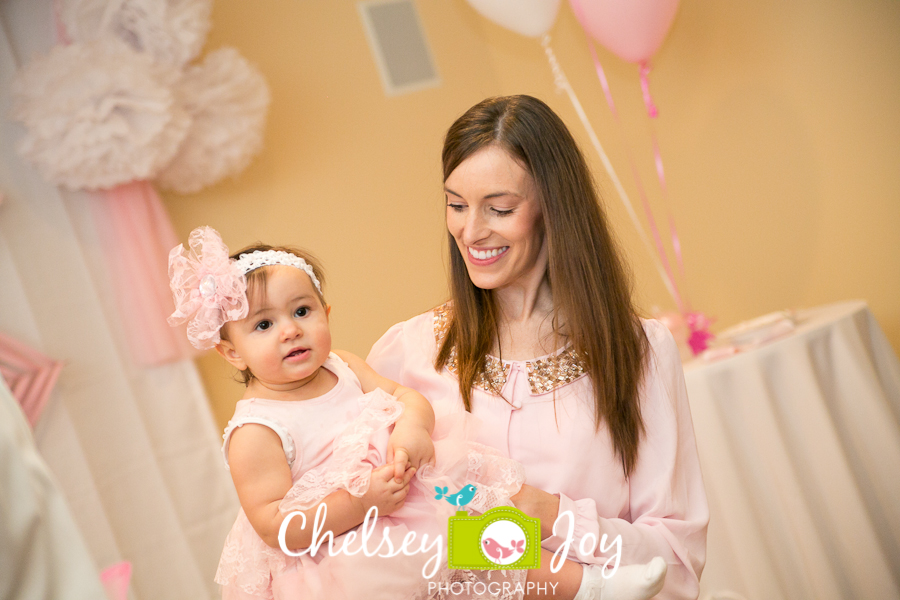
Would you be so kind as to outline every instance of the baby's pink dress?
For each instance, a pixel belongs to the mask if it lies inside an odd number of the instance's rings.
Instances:
[[[573,543],[569,548],[569,558],[585,563],[604,564],[613,552],[602,552],[597,541],[606,533],[609,540],[622,535],[621,565],[645,563],[660,555],[668,562],[668,575],[660,599],[695,599],[699,593],[699,579],[705,560],[708,511],[678,348],[665,326],[657,320],[643,320],[643,326],[650,343],[647,368],[640,389],[641,412],[645,427],[634,472],[626,478],[605,423],[595,430],[592,383],[570,348],[527,361],[503,361],[489,356],[488,375],[499,387],[503,397],[492,394],[483,381],[473,388],[472,413],[482,424],[477,440],[525,466],[526,484],[560,496],[560,515],[568,511],[573,515]],[[464,412],[453,362],[439,373],[433,366],[439,342],[446,333],[452,311],[450,303],[391,327],[373,347],[367,361],[382,375],[420,392],[432,402],[437,416]],[[565,529],[562,535],[543,539],[542,547],[554,551],[564,545]],[[593,543],[593,551],[581,553],[579,543],[584,540],[588,551]]]
[[[314,507],[327,495],[341,488],[358,497],[366,492],[372,468],[384,464],[391,426],[402,413],[402,404],[380,389],[364,395],[358,380],[348,365],[332,353],[323,365],[339,379],[333,389],[322,396],[304,401],[249,399],[238,402],[235,413],[225,430],[223,452],[227,463],[229,441],[234,429],[249,423],[267,426],[280,437],[294,485],[279,506],[282,514]],[[330,557],[326,541],[314,556],[292,557],[262,541],[241,509],[224,547],[216,577],[225,599],[303,599],[328,600],[425,598],[429,580],[423,576],[423,568],[430,572],[435,551],[391,558],[341,553]],[[524,475],[520,465],[473,441],[478,427],[472,419],[444,418],[436,422],[434,435],[437,465],[422,468],[413,480],[404,506],[390,515],[379,517],[370,536],[369,551],[376,550],[387,527],[395,549],[399,548],[408,531],[417,534],[412,548],[420,548],[424,534],[428,534],[429,546],[438,534],[444,537],[435,581],[446,576],[447,518],[456,511],[448,502],[435,500],[434,486],[446,486],[455,490],[474,482],[480,490],[470,506],[486,509],[503,503],[520,488]],[[334,549],[342,548],[347,533],[334,539]],[[360,549],[359,537],[351,549]]]

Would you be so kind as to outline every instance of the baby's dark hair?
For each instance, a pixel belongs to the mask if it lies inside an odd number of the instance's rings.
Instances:
[[[285,246],[274,246],[258,243],[239,250],[229,257],[235,261],[243,255],[252,253],[256,251],[279,251],[292,254],[306,261],[310,266],[319,282],[320,287],[324,289],[324,273],[319,261],[309,252],[296,248]],[[247,284],[247,299],[264,297],[266,290],[266,285],[268,277],[268,269],[262,267],[249,272],[246,276]],[[240,372],[240,379],[246,386],[254,376],[249,368]],[[323,307],[326,305],[323,293],[313,285],[316,293]],[[226,328],[224,325],[220,331],[220,337],[224,340],[228,340]]]

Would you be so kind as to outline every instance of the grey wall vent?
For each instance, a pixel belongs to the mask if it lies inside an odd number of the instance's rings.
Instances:
[[[440,81],[415,4],[412,0],[370,0],[357,3],[366,34],[376,62],[386,94],[390,96],[414,91],[439,85]]]

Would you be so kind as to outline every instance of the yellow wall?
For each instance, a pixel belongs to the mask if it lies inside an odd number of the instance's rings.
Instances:
[[[655,59],[650,87],[661,114],[656,124],[686,264],[686,290],[694,306],[717,318],[714,331],[773,310],[813,306],[850,298],[866,299],[896,350],[900,348],[900,116],[900,6],[895,0],[803,3],[684,1],[668,38]],[[583,147],[606,194],[610,215],[635,270],[637,301],[649,313],[653,306],[674,307],[610,184],[566,96],[556,94],[543,50],[537,40],[521,37],[483,19],[462,0],[416,0],[443,81],[440,87],[389,98],[384,95],[355,3],[349,0],[216,0],[208,49],[234,45],[263,71],[273,92],[264,151],[242,176],[190,196],[166,195],[165,201],[182,240],[199,224],[215,226],[234,250],[256,240],[305,246],[323,259],[327,274],[326,295],[332,306],[335,346],[364,355],[387,326],[441,303],[446,293],[439,156],[443,132],[460,113],[486,96],[524,92],[542,98],[563,117]],[[628,168],[626,146],[606,106],[582,34],[567,4],[551,32],[556,52],[634,202],[638,196]],[[650,126],[643,109],[636,68],[600,48],[600,55],[623,119],[625,135],[660,218],[664,215],[650,157]],[[199,361],[219,421],[224,425],[242,391],[224,362],[210,354]]]

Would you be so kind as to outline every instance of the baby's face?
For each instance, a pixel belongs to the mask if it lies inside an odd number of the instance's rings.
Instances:
[[[262,268],[269,269],[265,292],[251,294],[248,318],[228,324],[228,337],[237,354],[258,381],[269,389],[287,391],[301,387],[311,380],[325,361],[331,350],[331,338],[328,315],[330,308],[323,305],[309,276],[305,272],[290,266],[276,265]]]

